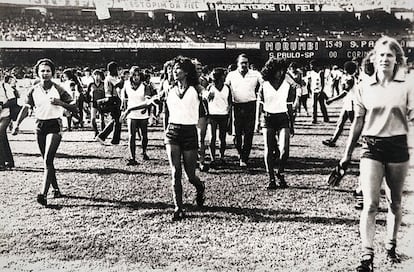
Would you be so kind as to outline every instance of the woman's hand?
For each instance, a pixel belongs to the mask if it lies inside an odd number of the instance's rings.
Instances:
[[[127,116],[130,112],[128,108],[127,110],[122,113],[119,120],[120,120],[121,123],[125,120]]]
[[[62,106],[62,102],[61,100],[57,98],[51,97],[50,99],[50,103],[53,105]]]

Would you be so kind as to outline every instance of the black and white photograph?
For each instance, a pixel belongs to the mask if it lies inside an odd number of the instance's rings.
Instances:
[[[239,271],[364,272],[414,272],[414,0],[7,0],[0,0],[0,271],[9,272]]]

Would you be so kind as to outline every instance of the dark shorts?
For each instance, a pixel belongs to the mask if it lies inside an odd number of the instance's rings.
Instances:
[[[194,150],[198,149],[198,138],[196,125],[188,125],[172,124],[168,124],[166,131],[165,144],[178,145],[181,149],[185,151]]]
[[[61,130],[62,124],[61,119],[51,119],[49,120],[36,120],[36,133],[39,134],[47,135],[48,134],[56,134],[61,132]]]
[[[229,118],[229,115],[210,115],[209,118],[211,123],[213,123],[213,122],[219,126],[219,127],[223,128],[227,127]]]
[[[287,113],[274,113],[276,114],[264,112],[266,113],[263,114],[263,118],[261,121],[261,126],[264,128],[268,128],[272,129],[279,130],[283,128],[289,128],[289,118]]]
[[[398,135],[400,136],[384,137],[364,136],[363,139],[362,154],[362,158],[367,158],[378,161],[384,163],[400,163],[405,162],[409,160],[409,155],[406,135]]]

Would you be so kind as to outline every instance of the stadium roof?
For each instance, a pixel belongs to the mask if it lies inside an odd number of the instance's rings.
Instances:
[[[308,12],[331,11],[342,11],[355,12],[379,9],[390,11],[394,9],[410,11],[414,11],[414,0],[281,0],[277,1],[265,0],[0,0],[0,4],[6,5],[21,6],[63,7],[80,8],[95,8],[95,4],[99,6],[105,6],[105,8],[126,10],[131,11],[152,11],[161,10],[197,12],[217,10],[236,11],[258,11],[262,10],[280,12]]]

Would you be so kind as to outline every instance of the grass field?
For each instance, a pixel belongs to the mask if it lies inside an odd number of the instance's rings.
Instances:
[[[86,130],[65,133],[55,161],[58,180],[64,197],[59,199],[49,198],[49,207],[45,208],[36,203],[35,197],[41,187],[42,165],[34,135],[31,130],[33,120],[24,120],[22,133],[16,136],[9,136],[17,167],[12,171],[0,172],[0,271],[353,271],[359,260],[360,241],[358,231],[359,212],[354,209],[353,190],[357,182],[359,150],[354,153],[354,161],[348,174],[337,189],[326,188],[326,177],[342,154],[345,137],[341,137],[337,148],[323,147],[321,140],[329,138],[335,123],[311,125],[309,117],[300,116],[297,123],[296,135],[292,138],[291,153],[285,177],[291,188],[266,192],[267,176],[264,170],[262,135],[255,135],[250,169],[244,170],[238,168],[235,148],[231,144],[226,154],[228,163],[226,167],[199,174],[206,183],[206,207],[200,210],[193,203],[195,189],[184,180],[184,197],[188,218],[180,222],[171,222],[173,208],[170,184],[170,174],[165,152],[161,127],[151,127],[149,135],[149,161],[139,160],[139,166],[125,166],[128,153],[125,126],[120,146],[102,146],[92,140],[93,132]],[[394,267],[384,262],[384,247],[386,207],[385,199],[381,199],[381,208],[377,218],[377,230],[375,246],[375,271],[414,271],[413,203],[414,181],[412,164],[404,201],[404,216],[399,238],[399,249],[403,263]],[[337,104],[329,109],[331,113],[338,114]]]

